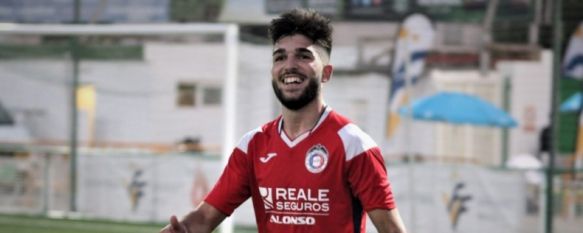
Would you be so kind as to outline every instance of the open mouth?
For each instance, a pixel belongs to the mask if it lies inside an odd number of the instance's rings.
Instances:
[[[291,73],[293,74],[285,74],[281,76],[280,81],[285,84],[299,84],[303,82],[305,78],[303,75],[295,73]]]
[[[298,84],[302,82],[302,79],[298,77],[287,77],[283,79],[283,83],[286,84]]]

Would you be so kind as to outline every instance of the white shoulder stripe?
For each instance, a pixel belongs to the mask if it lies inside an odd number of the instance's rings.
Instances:
[[[363,131],[357,126],[352,123],[348,124],[338,131],[338,135],[339,135],[343,143],[346,155],[346,161],[348,161],[365,151],[377,146],[370,136]]]
[[[256,133],[262,132],[262,128],[260,127],[246,133],[240,140],[238,144],[237,148],[244,152],[246,155],[247,153],[249,143]]]

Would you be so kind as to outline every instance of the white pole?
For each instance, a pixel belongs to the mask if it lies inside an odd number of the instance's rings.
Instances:
[[[409,37],[408,35],[403,39],[404,45],[404,49],[405,61],[404,65],[405,71],[405,96],[407,101],[406,105],[408,110],[404,118],[405,140],[405,151],[408,158],[408,175],[409,179],[408,185],[409,189],[410,209],[410,226],[409,228],[411,233],[415,233],[415,221],[416,217],[415,204],[414,169],[414,157],[412,152],[411,154],[410,126],[412,117],[411,100],[412,100],[410,88],[411,84],[411,76],[410,72],[411,60],[411,53],[409,49]]]
[[[224,119],[223,130],[224,132],[222,150],[222,158],[221,162],[224,168],[227,164],[232,150],[235,144],[235,131],[236,99],[238,63],[238,44],[239,30],[237,25],[229,25],[225,33],[226,55],[227,62],[226,63],[226,67],[225,80],[223,89],[224,109]],[[233,233],[234,227],[232,217],[229,217],[224,220],[220,227],[221,233]]]

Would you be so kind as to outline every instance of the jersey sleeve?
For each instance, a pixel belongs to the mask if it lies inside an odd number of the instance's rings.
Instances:
[[[235,148],[230,157],[228,163],[221,176],[211,191],[206,195],[205,202],[213,206],[226,215],[230,216],[236,208],[244,202],[250,196],[249,175],[249,167],[247,161],[248,156],[238,148]]]
[[[365,211],[369,211],[375,209],[392,209],[396,207],[386,170],[380,149],[367,133],[364,132],[354,124],[348,124],[338,132],[343,144],[346,158],[345,174],[347,174],[348,183],[352,192],[360,201]]]
[[[348,175],[348,179],[351,189],[356,197],[360,200],[364,210],[369,211],[375,209],[392,209],[396,207],[394,199],[381,153],[379,147],[374,147],[356,156],[347,162]]]

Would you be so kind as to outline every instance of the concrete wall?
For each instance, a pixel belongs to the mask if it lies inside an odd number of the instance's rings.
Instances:
[[[67,91],[67,83],[70,77],[68,63],[64,61],[36,60],[34,61],[15,61],[2,61],[0,64],[0,98],[8,111],[16,115],[17,123],[23,126],[30,132],[30,136],[35,139],[49,139],[62,140],[67,137],[69,122],[68,112],[69,94]],[[30,115],[26,112],[36,112],[37,114]]]
[[[511,82],[511,114],[516,117],[519,124],[517,128],[510,133],[510,154],[521,154],[526,153],[531,154],[535,154],[539,145],[538,138],[541,131],[550,121],[550,116],[552,88],[552,55],[551,51],[544,51],[541,55],[540,61],[526,62],[503,62],[498,66],[504,76],[510,78]]]
[[[81,82],[95,85],[97,92],[97,101],[94,138],[100,141],[146,143],[175,143],[187,136],[200,138],[203,144],[218,151],[222,142],[223,124],[222,107],[198,105],[192,108],[182,108],[176,106],[176,90],[178,82],[194,82],[200,85],[221,87],[223,82],[225,52],[222,44],[173,44],[157,42],[146,44],[144,61],[86,61],[81,63]],[[389,156],[398,156],[407,151],[425,155],[452,155],[475,156],[487,163],[499,164],[501,154],[501,130],[478,127],[456,127],[456,131],[450,126],[425,122],[413,122],[410,126],[410,139],[405,139],[406,129],[399,129],[397,139],[389,142],[385,141],[386,103],[388,97],[389,79],[385,76],[371,73],[358,75],[334,74],[332,81],[324,85],[325,99],[331,107],[351,119],[371,135]],[[489,76],[483,78],[478,71],[434,70],[414,87],[412,95],[414,99],[442,90],[460,90],[476,94],[502,107],[502,78],[507,77],[511,79],[510,113],[518,122],[518,126],[510,131],[509,154],[535,153],[538,146],[537,138],[540,131],[548,122],[551,87],[551,57],[549,52],[544,52],[541,61],[527,62],[504,62],[499,64],[499,71],[491,72]],[[69,95],[67,83],[70,78],[71,64],[65,60],[14,60],[0,62],[0,97],[7,108],[20,114],[17,118],[34,139],[63,141],[67,140],[69,133]],[[271,120],[279,114],[280,108],[270,85],[271,47],[243,44],[239,49],[236,137]],[[332,62],[337,69],[348,69],[356,63],[355,49],[351,46],[338,46],[334,52]],[[80,139],[86,141],[89,137],[89,114],[80,111]]]
[[[80,83],[91,84],[96,88],[95,139],[103,141],[116,142],[173,143],[187,136],[202,136],[203,143],[218,144],[222,141],[221,115],[222,111],[220,106],[196,106],[192,108],[180,108],[176,106],[176,86],[179,81],[192,82],[221,87],[224,74],[224,50],[220,44],[171,45],[151,43],[145,46],[145,61],[82,61],[80,67]],[[67,140],[69,129],[69,94],[68,83],[71,78],[71,63],[65,60],[19,60],[0,63],[0,78],[3,84],[0,88],[0,96],[8,110],[39,110],[41,114],[21,123],[29,128],[34,139],[61,141]],[[80,140],[89,139],[88,113],[80,110]]]
[[[176,102],[176,91],[178,82],[193,82],[199,85],[221,87],[225,74],[225,47],[221,44],[177,44],[154,42],[146,44],[144,61],[82,61],[80,68],[80,83],[93,85],[96,89],[95,128],[93,137],[98,141],[138,143],[174,143],[188,136],[201,138],[202,143],[217,150],[222,142],[223,126],[222,106],[197,105],[191,108],[177,107]],[[0,62],[0,78],[3,84],[0,88],[0,98],[8,109],[37,110],[42,113],[20,123],[29,128],[34,139],[43,140],[66,141],[69,135],[69,90],[67,84],[71,78],[71,63],[65,60],[20,60]],[[280,107],[273,93],[270,74],[271,62],[271,47],[243,44],[239,49],[239,60],[236,133],[238,137],[276,117],[280,111]],[[332,81],[325,85],[324,92],[329,105],[356,122],[377,141],[382,140],[385,108],[389,85],[387,78],[381,75],[364,74],[359,76],[335,75]],[[91,118],[88,112],[81,110],[79,115],[80,135],[81,141],[89,139]],[[338,67],[347,67],[355,63],[353,49],[338,47]]]

